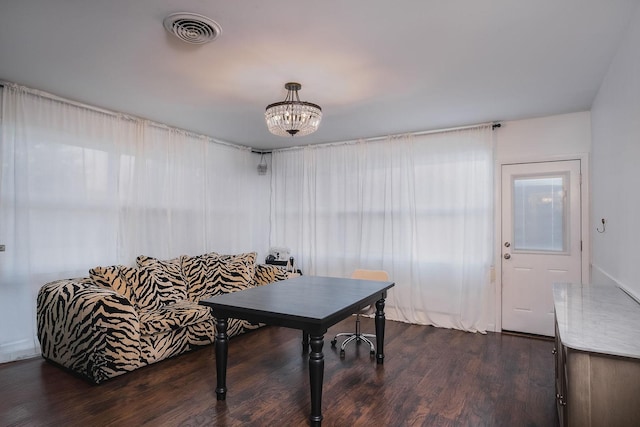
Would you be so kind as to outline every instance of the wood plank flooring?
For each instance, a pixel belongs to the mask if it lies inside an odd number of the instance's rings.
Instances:
[[[369,357],[368,347],[350,344],[343,360],[329,342],[335,333],[353,330],[354,318],[346,320],[331,328],[325,337],[325,367],[323,397],[323,426],[536,426],[553,427],[558,425],[555,409],[553,341],[491,333],[484,335],[387,321],[384,365],[378,365]],[[226,402],[217,402],[215,394],[215,355],[211,346],[128,373],[96,386],[38,358],[0,365],[0,426],[306,426],[310,409],[307,359],[301,352],[301,331],[275,327],[267,327],[230,340],[227,384],[229,389]],[[363,330],[373,332],[372,319],[363,319]]]

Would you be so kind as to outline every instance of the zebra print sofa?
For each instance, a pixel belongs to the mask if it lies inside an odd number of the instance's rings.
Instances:
[[[96,267],[89,271],[89,277],[54,281],[43,286],[39,291],[37,299],[37,333],[43,357],[76,373],[97,384],[113,377],[213,342],[215,334],[215,321],[209,308],[197,304],[201,299],[285,279],[288,275],[282,267],[255,264],[256,252],[237,255],[221,255],[214,253],[191,257],[183,256],[170,260],[160,260],[145,256],[137,257],[135,268],[123,266]],[[238,319],[229,319],[228,333],[231,337],[262,326]]]

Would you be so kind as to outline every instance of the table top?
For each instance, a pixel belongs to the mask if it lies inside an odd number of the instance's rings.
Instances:
[[[613,286],[568,284],[562,283],[554,285],[553,291],[556,319],[561,340],[565,346],[581,351],[633,358],[640,358],[640,305],[620,288]]]
[[[204,299],[199,303],[212,308],[214,316],[236,318],[305,330],[309,332],[324,333],[330,326],[382,298],[386,298],[386,291],[395,285],[389,282],[305,275],[266,285]]]

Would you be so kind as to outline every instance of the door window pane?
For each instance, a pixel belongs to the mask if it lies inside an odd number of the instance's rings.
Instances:
[[[566,199],[565,188],[568,188],[568,176],[527,177],[513,178],[513,197],[514,251],[540,251],[565,252],[566,208],[565,203]]]

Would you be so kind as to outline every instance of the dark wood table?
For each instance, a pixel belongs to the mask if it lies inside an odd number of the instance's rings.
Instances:
[[[215,349],[216,359],[217,383],[216,392],[218,400],[225,400],[227,391],[226,378],[228,347],[227,322],[229,318],[245,319],[251,321],[303,330],[303,352],[309,352],[309,369],[311,404],[310,422],[312,426],[320,426],[323,418],[321,410],[324,363],[323,347],[325,334],[329,327],[357,312],[368,305],[375,303],[376,359],[378,364],[383,364],[384,325],[385,321],[384,308],[387,290],[394,286],[394,282],[388,282],[313,276],[302,276],[258,287],[204,299],[199,303],[212,308],[216,321]]]

